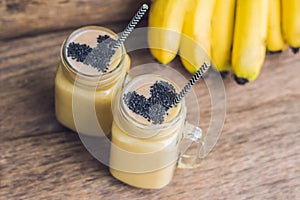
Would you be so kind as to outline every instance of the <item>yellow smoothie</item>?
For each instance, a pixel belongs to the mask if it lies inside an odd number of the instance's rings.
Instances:
[[[63,125],[75,131],[89,135],[99,136],[99,128],[106,135],[110,134],[112,122],[112,114],[111,107],[112,95],[118,84],[124,80],[126,72],[129,70],[130,64],[130,58],[125,52],[124,46],[120,47],[112,57],[107,72],[102,72],[90,66],[66,56],[67,46],[72,42],[89,45],[92,49],[97,46],[97,37],[100,35],[108,35],[113,38],[118,37],[111,31],[102,27],[91,26],[79,29],[71,34],[62,47],[61,61],[57,70],[55,81],[55,107],[57,120]]]
[[[122,114],[116,114],[117,111],[114,108],[114,119],[112,129],[112,143],[110,159],[110,173],[116,178],[127,184],[140,188],[155,189],[161,188],[167,185],[172,179],[177,162],[178,156],[178,146],[181,139],[185,120],[186,110],[182,103],[168,110],[168,114],[162,124],[154,125],[145,118],[133,112],[122,102],[120,102],[121,112],[125,113],[122,118]],[[143,94],[146,98],[149,97],[149,88],[151,84],[141,83],[139,87],[134,89],[139,94]]]

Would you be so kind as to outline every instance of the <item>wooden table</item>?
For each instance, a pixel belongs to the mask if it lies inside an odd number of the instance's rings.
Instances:
[[[1,80],[0,123],[1,127],[0,142],[0,199],[184,199],[300,199],[300,77],[300,53],[293,55],[290,50],[278,55],[268,55],[260,77],[254,82],[243,86],[237,85],[229,76],[224,82],[226,90],[227,114],[221,137],[213,150],[202,162],[201,167],[193,170],[178,169],[171,183],[165,188],[158,190],[149,190],[137,189],[124,184],[110,176],[108,169],[90,155],[82,144],[77,134],[63,127],[56,121],[54,111],[54,79],[59,57],[60,46],[71,30],[42,34],[30,37],[23,37],[0,42],[0,70]],[[199,96],[201,100],[201,125],[205,131],[210,123],[210,96],[203,91]],[[132,66],[154,61],[148,50],[136,52],[131,52]],[[177,59],[170,64],[185,76],[190,77]],[[125,23],[108,26],[118,33],[124,27]],[[196,85],[205,91],[205,85],[202,81]]]

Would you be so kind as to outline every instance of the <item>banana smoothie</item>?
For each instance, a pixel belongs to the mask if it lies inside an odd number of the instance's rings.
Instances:
[[[125,89],[123,93],[116,96],[113,105],[113,111],[114,119],[112,129],[112,142],[110,160],[110,172],[116,178],[130,185],[141,188],[153,189],[161,188],[167,185],[172,179],[178,158],[178,150],[179,142],[183,136],[182,134],[186,115],[186,109],[184,104],[180,103],[176,106],[166,109],[169,105],[173,91],[175,91],[172,85],[159,79],[159,77],[146,75],[132,80]],[[161,104],[160,102],[167,102]]]
[[[67,38],[62,47],[61,52],[61,61],[57,70],[55,82],[55,107],[57,120],[63,125],[75,131],[88,135],[99,135],[99,126],[107,136],[111,131],[112,119],[111,103],[113,91],[115,90],[118,83],[123,82],[126,73],[129,69],[130,65],[130,58],[126,53],[123,45],[119,48],[115,50],[112,49],[112,45],[117,39],[117,35],[110,30],[102,27],[92,26],[88,26],[79,29],[75,31]]]

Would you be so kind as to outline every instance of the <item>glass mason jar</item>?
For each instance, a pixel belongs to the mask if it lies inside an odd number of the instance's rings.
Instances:
[[[134,91],[138,94],[143,94],[147,99],[147,92],[149,93],[149,87],[158,81],[165,81],[173,85],[178,93],[179,89],[174,83],[157,75],[148,74],[139,76],[123,84],[122,90],[118,90],[113,101],[112,106],[113,111],[112,140],[110,156],[110,171],[113,176],[123,182],[133,186],[141,188],[154,189],[161,188],[167,185],[172,179],[176,167],[189,168],[198,167],[200,158],[199,152],[203,144],[203,137],[201,129],[188,123],[186,120],[187,111],[184,100],[176,106],[170,109],[164,120],[162,124],[153,124],[146,119],[130,110],[124,101],[125,94]],[[191,143],[196,144],[196,149],[192,155],[187,153]],[[190,145],[183,147],[187,141]]]
[[[99,125],[106,136],[111,133],[112,117],[111,104],[113,91],[117,88],[118,83],[123,82],[126,72],[130,67],[130,60],[123,45],[117,49],[115,53],[112,57],[106,72],[102,72],[94,68],[89,65],[74,59],[69,54],[68,49],[70,44],[76,44],[89,46],[91,49],[97,47],[97,37],[107,35],[117,41],[118,35],[106,28],[97,26],[88,26],[75,30],[64,42],[61,49],[61,59],[56,73],[55,84],[55,110],[57,120],[63,125],[74,131],[93,136],[99,136]]]

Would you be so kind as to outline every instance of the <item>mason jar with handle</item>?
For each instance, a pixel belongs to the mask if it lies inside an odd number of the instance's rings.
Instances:
[[[172,179],[176,167],[189,168],[193,168],[199,165],[200,159],[199,154],[200,150],[203,145],[203,137],[201,129],[188,123],[186,119],[187,111],[184,100],[167,111],[163,117],[164,119],[158,123],[153,123],[153,119],[145,117],[145,109],[149,108],[150,95],[154,95],[152,86],[158,83],[162,85],[172,85],[177,93],[179,89],[176,84],[160,76],[152,74],[148,74],[135,77],[129,81],[125,82],[115,96],[112,105],[113,116],[112,135],[112,141],[110,155],[110,173],[116,178],[125,183],[139,188],[156,189],[166,186]],[[126,104],[126,94],[134,94],[131,105]],[[140,111],[132,110],[133,106],[137,106]],[[159,116],[151,116],[155,119]],[[183,143],[188,144],[183,147]],[[185,152],[193,152],[193,154],[189,153]],[[193,149],[188,148],[193,147]]]

